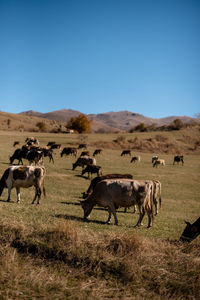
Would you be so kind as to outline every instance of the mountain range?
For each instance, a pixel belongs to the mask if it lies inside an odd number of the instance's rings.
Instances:
[[[193,121],[196,119],[186,116],[171,116],[163,118],[150,118],[134,112],[126,111],[120,111],[116,112],[110,112],[95,114],[85,114],[88,118],[92,120],[92,131],[95,132],[101,131],[104,132],[127,131],[141,123],[148,125],[154,124],[157,126],[168,125],[176,119],[180,119],[184,123],[188,123]],[[58,121],[66,123],[73,117],[82,114],[80,111],[69,109],[63,109],[45,113],[37,112],[32,110],[21,112],[20,115],[30,116],[33,117],[37,117],[45,119]]]

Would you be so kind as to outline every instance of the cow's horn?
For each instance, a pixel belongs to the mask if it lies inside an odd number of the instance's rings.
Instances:
[[[190,222],[189,222],[185,220],[185,222],[187,225],[191,225]]]

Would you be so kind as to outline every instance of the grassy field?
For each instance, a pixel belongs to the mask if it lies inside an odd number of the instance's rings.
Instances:
[[[122,146],[113,144],[113,140],[119,139],[119,134],[93,134],[85,136],[79,135],[46,134],[38,133],[33,135],[38,138],[42,146],[53,140],[65,146],[76,146],[83,141],[88,143],[88,150],[92,153],[100,145],[104,152],[97,157],[97,164],[102,166],[103,174],[112,173],[131,173],[135,179],[159,179],[162,184],[162,208],[154,220],[152,229],[147,229],[147,217],[144,218],[144,226],[138,229],[133,228],[138,218],[138,214],[133,214],[130,208],[126,214],[120,208],[117,214],[119,225],[115,227],[113,216],[110,225],[103,224],[107,219],[107,212],[97,206],[93,211],[89,222],[82,222],[83,212],[80,205],[81,195],[89,186],[90,180],[81,176],[81,167],[72,172],[72,163],[76,160],[71,157],[60,157],[59,150],[55,150],[55,164],[49,163],[45,157],[45,165],[47,173],[45,183],[47,198],[42,197],[40,206],[30,205],[34,195],[34,188],[21,190],[21,203],[16,203],[16,193],[13,189],[11,196],[12,201],[7,204],[7,190],[4,191],[0,199],[0,299],[91,299],[95,297],[99,299],[170,299],[198,299],[200,295],[200,239],[198,238],[189,245],[183,245],[177,242],[184,228],[184,220],[194,221],[200,216],[200,163],[198,153],[194,154],[190,151],[185,156],[185,165],[173,165],[173,154],[133,151],[132,154],[141,156],[141,163],[130,164],[130,157],[120,157]],[[13,153],[14,149],[12,145],[16,139],[23,143],[28,134],[15,132],[1,132],[0,155],[0,176],[9,165],[9,156]],[[183,137],[190,133],[162,133],[171,141],[185,147]],[[156,153],[167,162],[165,167],[152,168],[151,157]],[[137,134],[138,138],[144,139],[152,137],[151,133]],[[133,134],[122,134],[124,141],[133,138]]]

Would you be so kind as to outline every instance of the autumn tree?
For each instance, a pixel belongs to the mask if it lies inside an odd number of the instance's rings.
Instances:
[[[81,114],[77,117],[72,117],[68,123],[67,123],[66,127],[70,129],[72,129],[78,132],[79,133],[89,133],[91,129],[92,120],[89,120],[86,115],[82,114]]]

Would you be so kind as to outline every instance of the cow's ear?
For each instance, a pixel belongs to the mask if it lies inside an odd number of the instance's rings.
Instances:
[[[197,226],[192,226],[191,231],[195,233],[199,230],[198,229]]]
[[[187,225],[191,225],[190,222],[189,222],[185,220],[185,222]]]

